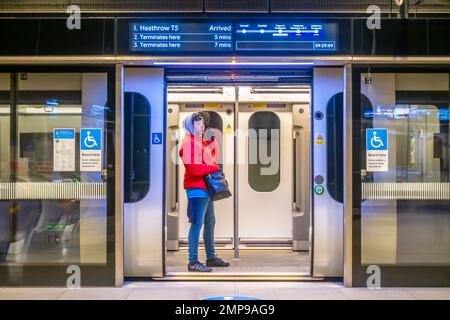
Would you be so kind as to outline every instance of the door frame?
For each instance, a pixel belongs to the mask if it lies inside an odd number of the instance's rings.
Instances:
[[[310,225],[311,231],[309,257],[309,275],[300,277],[305,279],[313,277],[314,255],[314,207],[312,193],[313,169],[313,118],[311,115],[310,120]],[[235,258],[239,260],[238,231],[238,207],[239,203],[238,196],[239,174],[238,161],[238,136],[234,135],[234,217],[234,228],[233,247]],[[265,86],[282,86],[283,83],[235,83],[228,83],[224,82],[222,86],[231,86],[235,87],[235,98],[233,111],[234,121],[234,130],[239,129],[239,87],[252,85]],[[185,83],[174,83],[175,86],[217,86],[217,83],[204,83],[189,82]],[[299,84],[287,83],[290,85],[305,85],[309,86],[311,94],[309,103],[310,113],[312,116],[313,108],[313,85],[312,82],[308,84]],[[163,262],[163,275],[167,276],[166,272],[167,262],[167,252],[166,239],[164,239]],[[165,112],[166,114],[169,103],[168,96],[168,89],[171,84],[167,83],[167,78],[165,81],[166,84],[164,90]],[[164,219],[163,229],[167,228],[167,207],[164,205],[163,215]],[[164,173],[164,190],[166,190],[167,176],[167,172]],[[167,136],[168,128],[165,122],[164,131],[164,136]],[[165,164],[167,160],[167,152],[164,152],[164,158],[163,163]],[[273,277],[274,275],[269,274],[262,277]],[[229,277],[234,277],[231,273]],[[167,76],[167,71],[164,75]],[[202,279],[200,276],[198,279]]]

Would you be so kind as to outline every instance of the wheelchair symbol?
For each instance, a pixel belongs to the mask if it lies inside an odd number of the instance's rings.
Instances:
[[[156,133],[152,133],[152,144],[155,145],[162,145],[163,141],[162,142],[163,138],[163,137],[161,132],[154,132]]]
[[[375,132],[374,130],[372,139],[370,141],[372,147],[376,149],[378,149],[382,147],[384,147],[384,145],[381,139],[377,135],[376,130]]]
[[[94,137],[90,136],[90,131],[87,131],[87,136],[84,140],[85,147],[92,148],[97,146],[97,143]]]

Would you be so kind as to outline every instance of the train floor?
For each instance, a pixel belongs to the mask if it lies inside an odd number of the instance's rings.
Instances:
[[[216,249],[216,255],[230,263],[230,267],[222,268],[214,268],[212,273],[219,274],[272,274],[295,275],[303,275],[305,276],[310,274],[310,259],[308,251],[294,251],[286,249],[241,249],[239,252],[239,260],[234,259],[234,250],[228,249]],[[188,260],[188,253],[187,249],[182,249],[178,251],[171,251],[167,252],[166,261],[166,270],[167,274],[183,273],[188,272],[187,266]],[[199,260],[205,263],[205,253],[203,249],[199,249]]]

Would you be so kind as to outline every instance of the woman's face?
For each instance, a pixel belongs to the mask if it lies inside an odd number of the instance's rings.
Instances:
[[[198,120],[193,122],[194,124],[194,133],[196,136],[200,136],[204,133],[205,129],[205,128],[204,124],[202,120]]]

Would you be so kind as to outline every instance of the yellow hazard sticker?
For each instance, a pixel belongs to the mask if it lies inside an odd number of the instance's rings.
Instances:
[[[250,107],[251,108],[267,108],[267,104],[261,103],[253,103],[255,104],[250,104],[249,108]]]
[[[228,123],[225,129],[225,133],[228,134],[233,134],[233,129],[230,123]]]
[[[213,103],[208,103],[203,105],[205,106],[203,107],[208,108],[220,108],[221,106],[221,104]]]
[[[323,134],[318,134],[317,138],[315,140],[315,144],[320,145],[321,145],[325,144],[325,141],[322,135]]]

